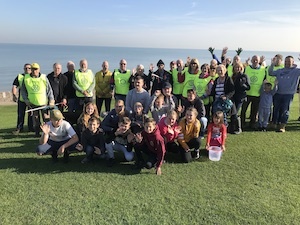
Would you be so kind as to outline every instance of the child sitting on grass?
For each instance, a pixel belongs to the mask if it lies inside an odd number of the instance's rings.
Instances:
[[[225,152],[225,142],[227,135],[227,129],[224,123],[224,113],[220,111],[218,111],[213,114],[213,122],[208,125],[207,134],[207,139],[206,148],[208,151],[211,146],[216,146],[221,148],[223,152],[224,150]]]
[[[160,128],[160,133],[164,139],[166,148],[166,152],[170,152],[177,153],[179,152],[179,147],[177,142],[176,144],[176,141],[178,137],[178,135],[181,131],[181,127],[179,127],[177,123],[178,115],[176,111],[174,110],[170,110],[169,112],[168,110],[167,116],[162,118],[158,124],[159,130]]]
[[[50,121],[41,125],[40,127],[43,133],[39,141],[40,145],[37,148],[37,154],[42,155],[51,154],[54,163],[57,161],[57,156],[63,154],[64,162],[68,162],[69,153],[74,150],[77,143],[79,139],[75,131],[72,127],[69,122],[65,121],[63,116],[59,109],[54,109],[50,111]]]
[[[147,169],[150,169],[155,166],[156,168],[156,173],[157,175],[161,175],[161,166],[162,166],[165,154],[165,145],[164,140],[160,133],[158,126],[156,124],[155,120],[152,118],[147,118],[144,124],[144,130],[140,133],[135,134],[135,139],[138,143],[134,146],[136,154],[137,159],[136,163],[136,167],[139,169],[143,168],[145,165]],[[146,154],[148,156],[146,164],[143,157],[142,152]]]
[[[109,167],[113,166],[115,159],[114,155],[114,151],[119,151],[123,152],[126,160],[128,161],[132,161],[134,157],[134,152],[133,154],[132,149],[131,142],[133,141],[132,138],[133,135],[130,129],[131,124],[131,120],[127,117],[122,117],[119,121],[118,125],[118,129],[116,130],[114,134],[115,136],[114,140],[110,143],[105,143],[105,147],[107,151],[108,157],[108,165]]]
[[[167,114],[168,108],[164,106],[164,96],[163,94],[159,94],[155,99],[155,96],[151,104],[150,108],[152,116],[156,122],[157,123],[159,122],[161,118],[165,116]]]
[[[86,157],[80,162],[84,164],[92,161],[94,153],[98,155],[104,155],[105,153],[105,144],[104,135],[102,131],[103,130],[99,128],[100,124],[100,119],[96,117],[91,117],[88,121],[88,129],[84,130],[82,134],[81,141],[83,148],[83,149],[86,153]]]
[[[178,141],[180,145],[180,150],[183,162],[187,163],[192,161],[192,156],[191,152],[193,148],[194,150],[194,158],[197,159],[201,156],[199,150],[201,142],[201,139],[199,135],[200,131],[200,122],[197,118],[198,113],[196,109],[192,107],[191,107],[186,110],[185,117],[180,120],[179,125],[181,128],[181,132],[178,136]]]
[[[94,103],[90,102],[89,102],[85,104],[82,114],[79,117],[77,122],[77,126],[78,134],[81,135],[81,134],[88,126],[88,122],[91,117],[95,117],[99,118],[99,115],[97,107]]]

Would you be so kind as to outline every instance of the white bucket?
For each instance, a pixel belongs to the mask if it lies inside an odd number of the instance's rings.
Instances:
[[[219,161],[221,159],[222,151],[220,147],[215,146],[211,146],[210,148],[209,146],[209,159],[212,161]]]

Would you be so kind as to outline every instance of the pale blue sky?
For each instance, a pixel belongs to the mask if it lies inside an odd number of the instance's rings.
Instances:
[[[231,49],[241,47],[247,50],[289,51],[300,52],[300,0],[280,1],[276,0],[228,1],[217,0],[213,1],[189,1],[139,0],[113,0],[107,1],[87,0],[83,1],[75,0],[0,0],[1,9],[0,18],[0,43],[23,43],[84,45],[165,48],[188,48],[205,49],[211,46],[220,49],[227,45]]]

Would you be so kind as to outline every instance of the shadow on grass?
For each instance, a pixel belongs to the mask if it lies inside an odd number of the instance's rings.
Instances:
[[[300,130],[300,121],[296,120],[292,120],[288,121],[288,122],[286,126],[286,131],[289,132],[299,132]],[[248,123],[245,124],[247,125],[243,128],[243,132],[252,132],[256,131],[259,132],[257,128],[253,129],[254,128],[250,128]],[[277,131],[273,128],[268,128],[267,131],[272,132],[273,130],[273,132]]]
[[[107,161],[103,159],[96,159],[92,162],[85,164],[80,163],[84,156],[83,154],[77,154],[71,155],[68,163],[63,162],[62,158],[59,158],[57,163],[53,163],[51,156],[47,155],[39,157],[33,155],[33,158],[4,158],[0,159],[0,169],[5,169],[12,170],[17,173],[34,173],[43,174],[62,173],[69,172],[88,173],[92,172],[103,173],[114,173],[124,175],[133,175],[138,174],[141,172],[133,168],[133,162],[125,162],[121,160],[123,159],[116,158],[116,163],[111,167],[107,167]]]
[[[37,147],[39,138],[35,137],[33,132],[29,132],[29,133],[25,132],[18,135],[14,135],[11,133],[11,129],[5,129],[0,131],[0,153],[25,153],[34,152],[36,147]]]

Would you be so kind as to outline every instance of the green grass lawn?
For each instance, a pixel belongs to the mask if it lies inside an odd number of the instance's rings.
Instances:
[[[16,106],[1,106],[0,131],[0,224],[16,225],[21,224],[142,224],[288,224],[300,224],[300,178],[299,173],[300,153],[300,124],[297,120],[298,116],[298,97],[296,97],[292,106],[292,111],[286,133],[266,132],[244,132],[239,135],[228,135],[226,151],[219,162],[211,162],[203,152],[200,159],[189,164],[181,164],[176,155],[169,155],[168,160],[162,167],[163,176],[156,176],[154,170],[148,170],[144,169],[140,172],[132,169],[132,163],[125,163],[121,155],[116,155],[119,162],[113,168],[107,168],[104,160],[99,160],[91,164],[80,164],[85,155],[79,153],[71,155],[69,164],[65,164],[60,161],[56,164],[52,163],[50,156],[38,157],[34,152],[38,142],[32,133],[23,133],[16,137],[11,135],[16,123]]]

